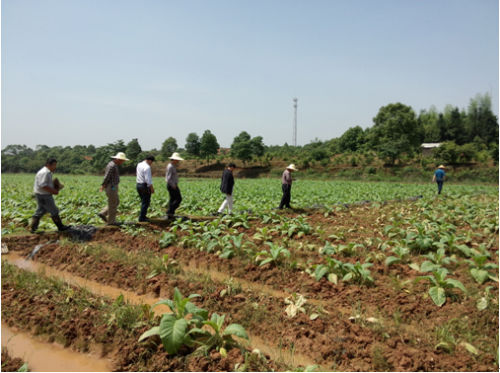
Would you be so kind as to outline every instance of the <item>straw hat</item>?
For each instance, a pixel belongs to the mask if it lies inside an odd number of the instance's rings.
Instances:
[[[441,169],[445,169],[445,166],[443,165],[439,165],[438,168]]]
[[[125,153],[121,152],[118,152],[116,155],[111,157],[111,158],[116,159],[127,161],[128,161],[130,160],[126,158]]]
[[[176,160],[181,161],[185,160],[181,157],[180,157],[179,153],[175,152],[174,152],[170,158],[172,160]]]
[[[294,164],[290,164],[290,165],[285,168],[295,171],[299,171],[298,170],[295,166]]]

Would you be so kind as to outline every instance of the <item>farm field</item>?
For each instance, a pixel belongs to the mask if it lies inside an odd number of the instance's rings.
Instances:
[[[179,370],[184,371],[244,370],[259,371],[320,370],[355,371],[498,371],[498,186],[445,184],[442,196],[436,196],[435,184],[373,183],[297,180],[292,188],[292,210],[274,211],[281,197],[279,179],[235,180],[235,215],[208,217],[223,201],[218,180],[180,180],[183,201],[178,214],[208,218],[174,222],[170,224],[128,224],[119,228],[100,226],[92,240],[80,243],[57,231],[47,215],[42,221],[43,234],[28,235],[27,226],[37,204],[31,196],[34,175],[2,175],[2,242],[10,251],[2,256],[2,324],[82,354],[99,351],[98,356],[108,360],[112,370],[137,371]],[[65,188],[55,198],[65,224],[102,225],[96,214],[105,204],[105,195],[98,192],[101,177],[61,175]],[[135,177],[121,177],[119,220],[136,222],[140,203],[135,188]],[[164,217],[168,196],[162,178],[156,178],[149,217]],[[40,244],[44,244],[30,262],[24,259]],[[157,301],[169,299],[164,305],[152,308]]]

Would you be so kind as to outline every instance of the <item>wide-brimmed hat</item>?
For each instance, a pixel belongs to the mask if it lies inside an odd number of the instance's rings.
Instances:
[[[290,165],[285,168],[295,171],[299,171],[298,170],[295,166],[294,164],[290,164]]]
[[[445,166],[443,165],[439,165],[438,168],[443,169],[445,169]]]
[[[127,159],[125,153],[121,152],[118,152],[116,155],[111,157],[111,158],[116,159],[127,161],[129,161],[128,157]]]
[[[181,157],[180,157],[179,153],[175,152],[174,152],[170,158],[172,160],[176,160],[181,161],[185,160]]]

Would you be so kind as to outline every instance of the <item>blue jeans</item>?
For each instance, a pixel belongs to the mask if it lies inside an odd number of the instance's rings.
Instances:
[[[139,184],[139,182],[136,186],[137,191],[141,200],[141,208],[139,217],[139,221],[145,221],[147,218],[147,212],[150,205],[151,197],[151,192],[147,184]]]
[[[436,181],[438,188],[438,194],[441,194],[442,189],[443,185],[443,181]]]

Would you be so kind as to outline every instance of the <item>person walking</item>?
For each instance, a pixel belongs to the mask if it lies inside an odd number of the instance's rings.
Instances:
[[[280,204],[278,208],[283,210],[283,207],[290,208],[291,208],[290,203],[291,198],[292,178],[292,172],[297,171],[298,171],[294,164],[290,164],[289,167],[288,165],[282,175],[282,189],[283,195]]]
[[[108,224],[106,225],[119,225],[116,220],[117,209],[119,204],[118,186],[120,181],[119,174],[119,166],[128,160],[123,152],[118,152],[116,155],[111,157],[112,159],[107,165],[105,171],[104,178],[99,191],[105,191],[108,199],[108,205],[101,210],[98,216]]]
[[[35,177],[34,187],[34,191],[37,202],[37,209],[32,217],[31,227],[31,233],[35,233],[37,230],[41,219],[45,213],[50,213],[52,219],[59,231],[67,231],[70,227],[63,224],[59,215],[59,211],[54,200],[53,195],[57,195],[62,188],[57,179],[53,180],[51,175],[55,172],[57,165],[57,160],[54,158],[49,158],[46,162],[45,166],[38,171]]]
[[[171,160],[166,169],[166,178],[167,188],[170,197],[168,210],[167,211],[167,218],[173,218],[176,210],[179,206],[182,200],[181,192],[178,186],[178,177],[176,168],[180,161],[185,160],[175,151],[170,158]]]
[[[220,214],[225,210],[226,206],[228,210],[228,214],[232,214],[233,204],[233,200],[232,195],[234,184],[233,170],[237,167],[234,163],[229,163],[224,171],[223,171],[220,188],[221,192],[227,194],[225,199],[218,210],[218,214]]]
[[[149,206],[150,206],[151,196],[154,192],[154,186],[153,188],[151,165],[155,160],[155,156],[149,155],[141,162],[137,165],[136,170],[136,188],[138,193],[141,200],[141,208],[139,218],[139,222],[148,222],[147,213]]]
[[[444,171],[445,167],[444,165],[440,165],[433,175],[433,177],[432,181],[437,183],[438,190],[438,194],[441,194],[442,189],[444,181],[446,176]]]

